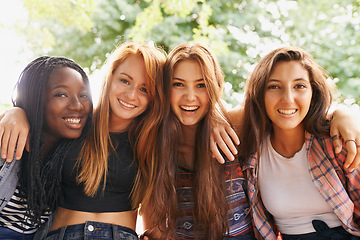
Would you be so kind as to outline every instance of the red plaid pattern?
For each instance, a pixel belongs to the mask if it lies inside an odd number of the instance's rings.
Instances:
[[[354,235],[360,236],[360,169],[350,172],[344,169],[343,165],[346,159],[347,153],[344,143],[341,152],[336,156],[330,136],[322,137],[318,137],[306,132],[305,137],[306,148],[308,159],[309,170],[313,182],[321,194],[341,221],[345,230]],[[257,239],[264,239],[271,240],[279,238],[279,234],[271,216],[266,210],[262,203],[258,193],[257,174],[256,154],[254,154],[250,160],[248,165],[244,167],[247,178],[247,186],[249,199],[251,207],[255,235]]]

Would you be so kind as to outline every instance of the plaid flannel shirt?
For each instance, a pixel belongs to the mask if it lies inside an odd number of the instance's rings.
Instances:
[[[336,156],[330,136],[322,137],[318,137],[306,132],[305,137],[306,151],[308,158],[309,171],[313,182],[325,200],[331,207],[334,212],[340,220],[345,230],[354,235],[360,236],[360,170],[359,168],[351,172],[344,170],[343,165],[346,159],[347,153],[344,143],[341,152]],[[260,198],[257,181],[256,156],[258,155],[254,153],[249,162],[244,168],[247,178],[247,185],[249,200],[252,207],[251,212],[253,219],[254,232],[257,239],[275,239],[280,235],[271,216],[266,210]]]

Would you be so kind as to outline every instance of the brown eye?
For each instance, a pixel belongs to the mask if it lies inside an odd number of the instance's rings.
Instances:
[[[124,78],[120,79],[120,83],[121,82],[125,84],[129,84],[129,81],[126,79],[122,79]]]
[[[147,93],[148,93],[147,89],[145,87],[141,87],[143,88],[140,88],[140,91]]]
[[[173,85],[175,87],[179,87],[183,86],[183,84],[179,82],[174,82]]]

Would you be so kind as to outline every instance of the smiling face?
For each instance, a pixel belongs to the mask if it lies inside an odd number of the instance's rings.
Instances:
[[[145,63],[141,55],[136,54],[132,54],[123,61],[115,70],[112,77],[109,95],[110,109],[111,107],[110,118],[110,131],[116,132],[125,130],[134,119],[145,111],[149,103],[149,95],[147,91],[147,83]]]
[[[198,62],[191,60],[183,60],[176,65],[173,76],[172,81],[172,85],[170,95],[171,109],[176,116],[183,125],[191,126],[199,123],[209,110],[209,96],[205,84],[200,66]]]
[[[285,62],[287,61],[281,61],[276,63],[276,64],[272,71],[266,84],[265,97],[265,105],[267,114],[272,122],[275,131],[282,130],[293,130],[297,128],[303,132],[304,127],[302,122],[309,110],[312,97],[312,89],[308,72],[299,62],[295,61]]]
[[[91,104],[87,87],[85,85],[80,73],[73,69],[68,67],[61,67],[63,68],[55,69],[51,74],[46,89],[46,93],[45,97],[46,101],[44,114],[45,122],[45,130],[44,134],[47,136],[47,141],[55,142],[61,138],[67,138],[71,139],[80,137],[91,109]]]

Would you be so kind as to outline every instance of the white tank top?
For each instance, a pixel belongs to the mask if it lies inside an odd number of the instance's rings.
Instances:
[[[275,151],[271,144],[270,136],[267,136],[261,147],[260,163],[258,176],[259,182],[259,188],[262,200],[268,212],[272,214],[279,231],[284,234],[303,234],[315,231],[311,222],[316,219],[326,222],[330,228],[341,226],[341,222],[324,199],[313,183],[308,168],[305,143],[300,151],[296,153],[293,157],[289,158],[284,157]]]

